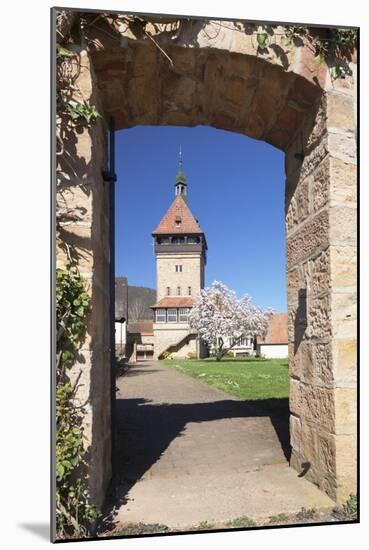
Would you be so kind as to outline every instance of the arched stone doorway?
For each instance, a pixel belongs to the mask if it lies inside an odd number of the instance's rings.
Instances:
[[[132,25],[84,13],[84,41],[75,47],[79,55],[76,97],[90,100],[105,117],[66,144],[64,153],[59,157],[59,169],[75,182],[64,187],[67,207],[82,210],[82,219],[63,227],[63,237],[80,248],[80,272],[89,282],[92,304],[88,325],[88,335],[80,356],[84,364],[80,400],[89,402],[85,422],[89,445],[91,492],[94,501],[101,504],[111,475],[109,285],[109,184],[101,177],[107,161],[106,122],[112,117],[117,130],[140,124],[209,125],[266,141],[285,152],[286,184],[285,196],[289,330],[291,464],[335,500],[342,501],[356,491],[356,316],[355,301],[356,215],[355,65],[351,63],[351,76],[333,81],[325,63],[318,69],[314,63],[314,52],[308,42],[283,48],[277,32],[270,48],[261,50],[248,26],[240,23],[169,18],[163,22],[150,15],[144,30],[135,20]]]

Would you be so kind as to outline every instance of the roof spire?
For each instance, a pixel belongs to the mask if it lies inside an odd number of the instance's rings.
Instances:
[[[187,187],[186,178],[183,172],[183,168],[182,151],[181,145],[180,144],[179,153],[179,162],[178,171],[176,177],[176,183],[175,185],[176,189],[176,193],[175,191],[176,196],[182,196],[186,201],[187,191]]]

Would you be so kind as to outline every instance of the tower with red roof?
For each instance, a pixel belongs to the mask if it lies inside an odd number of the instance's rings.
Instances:
[[[205,234],[188,206],[187,195],[187,182],[183,170],[182,156],[180,151],[179,165],[175,185],[175,198],[168,210],[152,234],[156,259],[157,289],[157,303],[153,306],[154,312],[154,354],[156,358],[168,355],[179,358],[194,354],[203,356],[204,352],[196,334],[190,328],[188,321],[189,312],[200,289],[204,287],[204,278],[207,246]]]

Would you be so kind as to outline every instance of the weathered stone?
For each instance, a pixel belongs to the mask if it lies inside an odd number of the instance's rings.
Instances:
[[[333,293],[331,297],[332,333],[333,337],[351,340],[356,338],[357,328],[357,311],[356,298],[355,294],[350,292],[338,294]]]
[[[318,450],[319,468],[325,476],[328,474],[334,478],[336,473],[336,455],[335,438],[332,434],[320,433],[318,436]]]
[[[301,166],[300,173],[300,178],[306,178],[311,174],[327,155],[330,151],[328,143],[327,135],[325,133],[320,140],[312,150],[306,153]]]
[[[333,371],[332,345],[329,341],[329,343],[316,343],[312,345],[313,355],[313,359],[316,377],[320,384],[332,387],[334,382]]]
[[[294,415],[290,415],[290,430],[291,444],[294,449],[299,453],[301,448],[302,441],[301,428],[301,422],[300,418]]]
[[[357,458],[358,452],[356,431],[349,435],[338,435],[335,437],[336,453],[336,476],[337,490],[335,496],[335,500],[340,503],[346,502],[350,495],[357,493]]]
[[[312,469],[317,470],[319,465],[319,459],[318,440],[317,431],[316,427],[312,424],[308,422],[302,422],[301,427],[301,441],[303,452],[303,456],[306,461],[310,463],[309,468]]]
[[[331,160],[328,155],[318,166],[313,173],[312,193],[313,201],[313,211],[316,212],[322,208],[329,201],[330,195],[330,191],[332,183],[330,179],[330,164]]]
[[[286,230],[287,234],[289,232],[297,226],[298,222],[298,211],[297,202],[295,197],[292,197],[289,202],[287,206],[285,222],[286,224]]]
[[[330,196],[332,200],[357,202],[357,167],[355,164],[347,163],[337,158],[331,157],[330,160]]]
[[[357,266],[356,247],[340,246],[331,246],[329,250],[330,251],[331,279],[331,283],[333,287],[355,287],[357,280]]]
[[[308,216],[310,212],[310,180],[311,179],[307,178],[302,181],[299,184],[296,191],[296,196],[298,215],[298,222],[300,223],[305,220]]]
[[[293,305],[298,303],[298,293],[300,289],[304,287],[304,282],[302,277],[301,270],[300,266],[298,266],[287,273],[287,296],[289,307]]]
[[[335,424],[335,434],[351,434],[355,432],[355,430],[357,419],[357,409],[356,405],[357,401],[357,393],[356,388],[335,388],[335,417],[336,415]]]
[[[310,153],[321,141],[326,132],[327,126],[327,101],[326,94],[324,94],[314,102],[310,103],[310,110],[312,109],[311,116],[307,117],[302,127],[301,144],[299,145],[303,147],[304,152]]]
[[[334,92],[327,94],[327,123],[328,129],[332,128],[351,129],[355,127],[354,103],[354,99],[351,95]]]
[[[308,333],[310,338],[328,338],[332,335],[331,314],[331,308],[330,297],[328,294],[310,299],[308,310],[308,317],[309,321],[308,325],[309,329]]]
[[[289,375],[292,377],[296,378],[300,378],[301,376],[301,367],[299,359],[300,359],[298,353],[295,353],[295,346],[294,342],[290,342],[288,345],[288,357]]]
[[[329,223],[327,210],[324,210],[315,216],[310,218],[301,228],[287,237],[287,265],[289,269],[310,256],[319,249],[327,246],[329,242],[328,227]]]
[[[334,132],[331,128],[328,134],[328,149],[331,156],[344,162],[349,163],[356,164],[356,140],[355,135],[353,131],[348,133]]]
[[[309,341],[303,341],[300,345],[298,351],[299,359],[301,367],[301,377],[302,381],[309,383],[316,383],[316,366],[314,360],[312,349],[312,343]]]
[[[356,209],[343,206],[335,206],[330,209],[329,214],[330,236],[332,242],[334,243],[341,242],[349,244],[356,244],[357,231],[356,230],[357,222],[356,215],[357,217]]]
[[[311,296],[315,296],[329,290],[331,282],[330,277],[330,263],[329,248],[321,252],[317,257],[309,261],[310,283]]]
[[[357,382],[357,341],[353,339],[351,340],[336,340],[332,342],[333,354],[333,362],[334,360],[331,377],[334,374],[335,383],[341,386],[346,385],[346,386],[355,387]]]

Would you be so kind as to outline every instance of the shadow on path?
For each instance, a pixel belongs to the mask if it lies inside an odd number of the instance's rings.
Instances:
[[[201,403],[171,404],[153,404],[147,399],[116,399],[117,441],[116,455],[117,471],[115,477],[111,482],[111,486],[104,509],[105,518],[99,530],[106,531],[114,528],[113,507],[119,508],[127,502],[127,495],[130,489],[161,456],[175,438],[180,437],[187,423],[198,423],[221,419],[242,418],[269,417],[275,430],[287,461],[290,457],[289,430],[289,407],[287,398],[246,401],[232,399]]]

